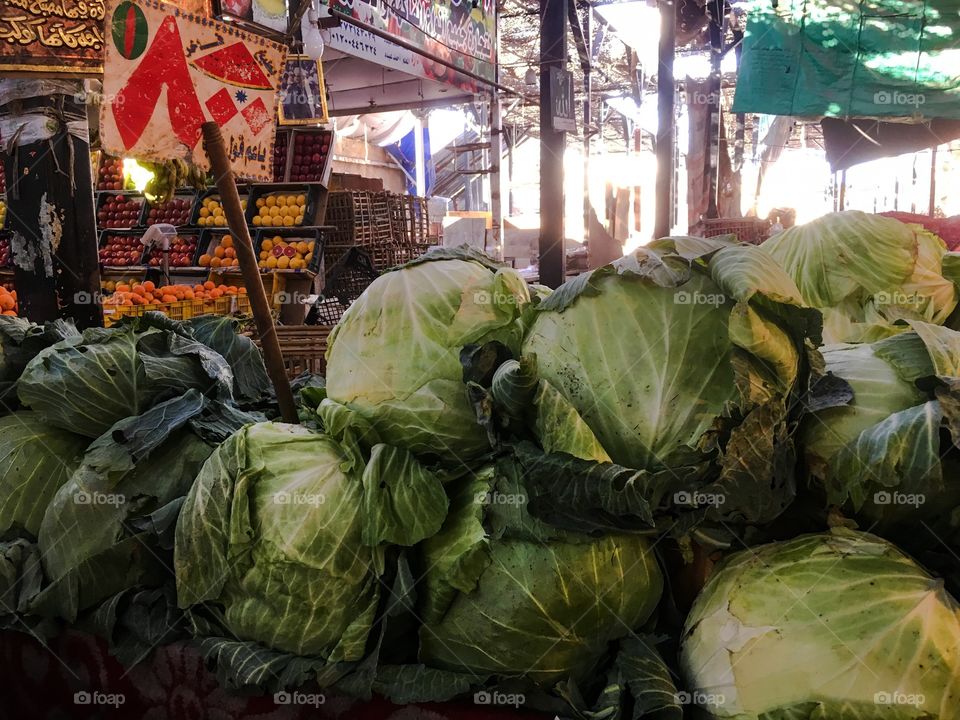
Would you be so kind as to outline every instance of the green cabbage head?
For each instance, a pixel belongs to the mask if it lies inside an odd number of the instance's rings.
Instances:
[[[330,336],[326,376],[328,397],[352,409],[371,422],[385,442],[406,448],[415,453],[435,455],[454,463],[479,455],[489,448],[486,431],[478,424],[461,376],[460,351],[465,345],[498,340],[517,351],[521,332],[518,320],[530,297],[525,281],[513,270],[496,264],[480,252],[463,249],[437,249],[418,260],[379,276],[346,312]]]
[[[757,547],[732,556],[718,568],[697,599],[687,619],[682,640],[681,659],[693,700],[716,718],[746,720],[953,720],[960,717],[960,609],[942,584],[894,546],[876,536],[844,529]]]
[[[462,482],[454,493],[449,514],[440,533],[423,543],[424,567],[428,568],[421,611],[420,660],[429,666],[476,675],[523,676],[548,686],[565,678],[581,679],[591,674],[614,640],[628,636],[648,619],[659,601],[664,582],[648,539],[636,534],[612,534],[594,537],[563,531],[542,523],[527,513],[527,498],[518,467],[506,460],[495,467],[487,467]]]
[[[297,426],[275,423],[255,423],[235,433],[208,458],[185,501],[176,527],[175,562],[178,602],[183,609],[203,603],[220,613],[221,633],[289,653],[314,656],[333,662],[361,659],[380,598],[380,579],[387,542],[414,544],[438,529],[448,506],[440,482],[417,464],[408,453],[378,443],[367,456],[360,456],[357,447]]]
[[[897,319],[912,319],[943,325],[958,303],[958,292],[955,283],[960,277],[960,255],[948,253],[943,240],[919,226],[906,224],[894,219],[852,210],[828,214],[811,222],[788,229],[763,243],[762,248],[772,255],[796,282],[806,302],[824,312],[824,340],[828,343],[872,341],[898,332]]]

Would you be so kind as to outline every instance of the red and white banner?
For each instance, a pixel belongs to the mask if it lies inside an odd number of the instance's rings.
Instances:
[[[155,161],[180,158],[206,169],[210,166],[201,145],[201,124],[212,119],[221,127],[236,175],[255,180],[272,180],[272,161],[277,94],[287,52],[283,45],[210,18],[191,14],[157,0],[110,0],[107,4],[105,27],[104,100],[101,109],[101,143],[106,153]]]

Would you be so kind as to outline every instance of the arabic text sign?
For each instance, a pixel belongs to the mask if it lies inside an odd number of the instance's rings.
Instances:
[[[435,0],[417,3],[405,0],[329,0],[330,7],[361,22],[394,35],[421,49],[425,55],[442,59],[470,72],[493,81],[496,76],[496,44],[495,5],[489,0],[478,3],[478,8],[472,8],[470,0]],[[425,78],[442,82],[473,92],[477,91],[476,81],[455,72],[446,66],[357,28],[341,26],[330,31],[330,45],[335,49]]]
[[[101,72],[104,42],[103,23],[105,12],[103,0],[1,0],[0,5],[0,71],[21,71],[53,74],[94,75]]]
[[[221,127],[235,173],[243,178],[271,180],[277,90],[287,51],[282,45],[224,23],[187,13],[155,0],[108,0],[106,26],[107,34],[101,126],[102,144],[107,153],[159,161],[178,157],[206,169],[210,166],[201,145],[201,123],[212,119]]]

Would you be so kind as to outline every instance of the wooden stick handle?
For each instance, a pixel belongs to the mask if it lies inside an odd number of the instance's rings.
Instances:
[[[274,387],[283,422],[295,424],[299,422],[295,404],[289,381],[286,374],[282,355],[249,232],[241,205],[236,183],[220,128],[215,122],[205,122],[202,127],[205,150],[209,158],[229,229],[233,238],[240,269],[247,291],[265,360],[266,369]]]

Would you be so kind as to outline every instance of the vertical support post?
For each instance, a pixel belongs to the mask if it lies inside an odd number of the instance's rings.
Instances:
[[[503,258],[503,235],[502,178],[500,170],[503,151],[502,109],[499,95],[495,90],[490,97],[490,134],[491,138],[490,165],[490,185],[492,226],[493,256],[498,260]]]
[[[664,237],[670,235],[673,200],[673,177],[675,130],[674,117],[675,87],[673,69],[675,45],[675,9],[673,0],[658,0],[660,15],[660,34],[658,46],[658,58],[659,62],[657,76],[658,104],[658,126],[655,151],[657,163],[654,237]]]
[[[592,121],[592,77],[591,64],[587,63],[583,69],[583,88],[584,92],[583,107],[583,240],[589,247],[592,206],[590,194],[590,168]],[[585,14],[583,31],[587,54],[592,58],[592,26],[593,8],[588,6]]]
[[[931,153],[930,178],[929,183],[929,198],[928,215],[933,217],[936,209],[936,179],[937,157],[937,146],[933,146]]]
[[[845,211],[845,198],[847,181],[847,176],[846,169],[842,169],[840,176],[840,182],[838,200],[838,211]]]
[[[422,116],[417,113],[415,125],[415,175],[416,195],[423,198],[426,194],[426,186],[425,175],[426,171],[425,164],[424,131],[424,122]]]
[[[81,329],[103,325],[92,175],[82,81],[46,81],[0,78],[0,95],[9,101],[0,109],[0,115],[21,119],[22,134],[2,138],[6,148],[3,154],[6,176],[8,212],[7,227],[11,235],[11,251],[14,263],[14,284],[17,291],[20,315],[38,323],[71,316]]]
[[[567,15],[566,0],[539,0],[541,33],[540,38],[540,225],[539,248],[539,281],[548,287],[555,288],[564,282],[565,274],[564,181],[565,132],[553,129],[553,96],[551,86],[551,68],[562,68],[566,57],[566,31]]]

